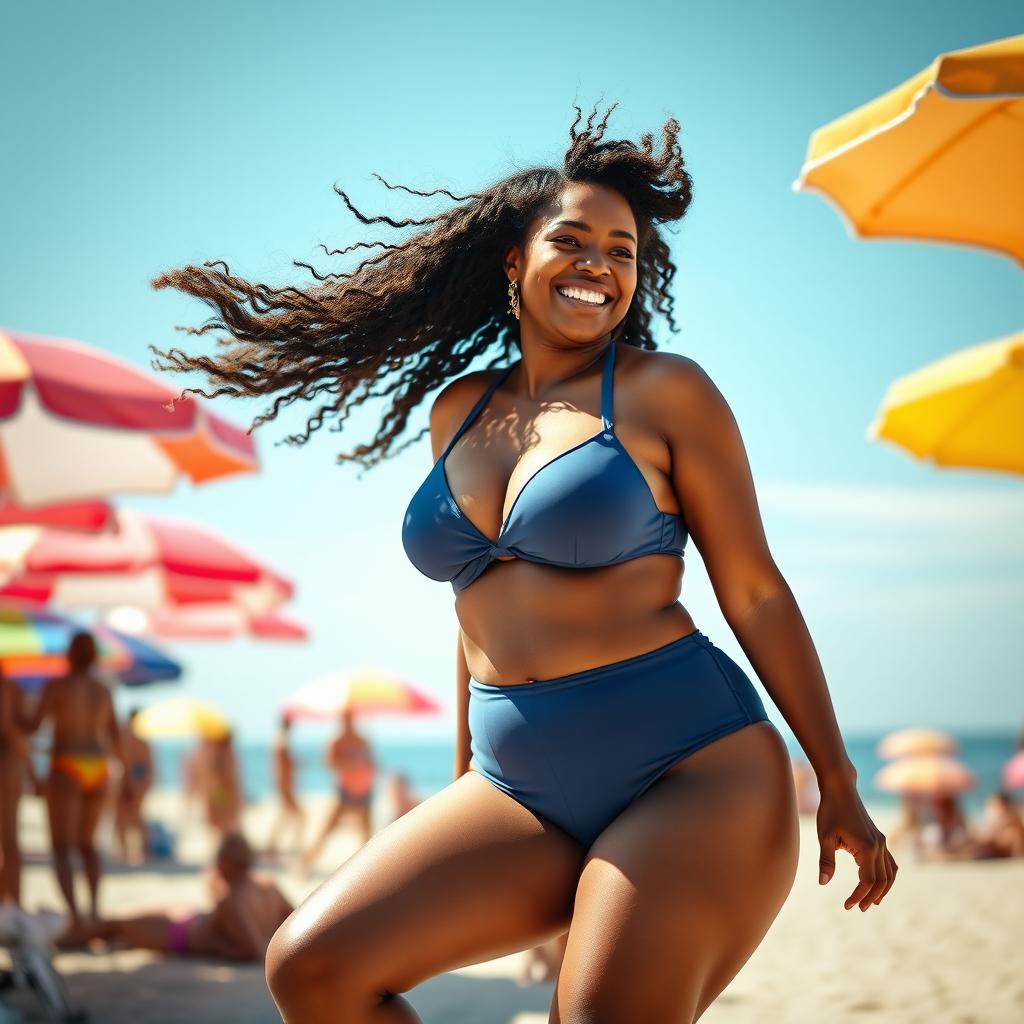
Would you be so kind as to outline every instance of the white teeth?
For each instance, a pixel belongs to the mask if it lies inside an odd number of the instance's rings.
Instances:
[[[558,287],[558,290],[562,295],[593,304],[604,304],[606,297],[603,293],[573,286],[566,287]]]

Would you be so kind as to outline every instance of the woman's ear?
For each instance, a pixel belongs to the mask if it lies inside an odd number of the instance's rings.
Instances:
[[[503,265],[507,277],[511,281],[520,279],[520,270],[521,254],[518,246],[512,245],[506,251]]]

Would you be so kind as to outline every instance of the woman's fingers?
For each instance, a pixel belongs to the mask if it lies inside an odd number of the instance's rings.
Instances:
[[[888,892],[894,883],[898,867],[890,851],[886,848],[885,854],[888,867],[888,882],[885,891],[876,899],[875,903],[879,905],[882,899]]]
[[[859,881],[844,903],[844,909],[850,909],[863,898],[873,885],[874,877],[874,861],[869,848],[856,847],[843,836],[843,845],[850,852],[858,866]]]
[[[884,836],[880,836],[880,843],[875,850],[875,883],[860,903],[861,912],[866,911],[881,895],[886,890],[888,882],[888,868],[885,858]]]
[[[844,903],[844,908],[849,910],[857,903],[863,913],[871,906],[879,904],[892,885],[897,867],[885,844],[885,837],[880,832],[875,843],[853,854],[858,865],[860,880],[858,884]]]

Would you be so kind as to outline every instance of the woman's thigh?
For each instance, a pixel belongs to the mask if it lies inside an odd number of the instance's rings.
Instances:
[[[75,841],[81,813],[80,791],[77,783],[58,769],[51,769],[45,788],[45,794],[52,847],[57,848],[66,848],[72,845]]]
[[[493,786],[473,769],[372,836],[292,914],[275,936],[268,956],[268,974],[275,989],[303,980],[357,996],[403,992],[440,973],[536,945],[568,927],[576,885],[586,850],[574,839]]]
[[[698,1018],[754,951],[785,901],[794,880],[799,848],[799,831],[789,759],[782,738],[770,723],[757,722],[735,731],[681,760],[612,822],[592,845],[581,873],[570,931],[552,1007],[552,1024],[637,1019],[687,1024]]]

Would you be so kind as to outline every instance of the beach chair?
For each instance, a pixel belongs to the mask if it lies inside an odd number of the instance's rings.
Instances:
[[[3,908],[0,918],[0,942],[8,951],[12,966],[10,971],[0,971],[0,991],[23,985],[34,992],[48,1019],[56,1024],[86,1024],[90,1018],[84,1010],[73,1008],[64,981],[52,962],[52,946],[43,929],[33,925],[32,916],[13,908]]]

